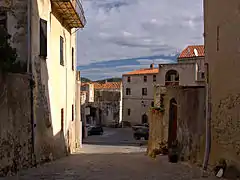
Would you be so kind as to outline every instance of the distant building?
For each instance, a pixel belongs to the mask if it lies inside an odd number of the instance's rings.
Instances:
[[[82,106],[85,110],[82,109],[82,118],[86,118],[86,124],[101,124],[107,126],[109,126],[113,124],[118,124],[121,119],[120,117],[121,115],[121,82],[111,82],[99,83],[94,82],[90,83],[85,83],[83,84],[81,89],[83,90],[81,93],[81,102]]]
[[[122,104],[123,108],[122,117],[123,115],[122,121],[126,122],[130,122],[132,125],[142,123],[147,123],[148,121],[148,116],[149,108],[154,105],[154,91],[153,93],[154,85],[157,80],[157,75],[159,72],[159,68],[155,68],[153,63],[152,65],[151,63],[150,68],[141,69],[123,74],[122,78],[123,86],[123,91]]]

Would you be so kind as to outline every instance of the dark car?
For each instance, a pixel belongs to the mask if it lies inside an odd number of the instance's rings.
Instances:
[[[149,128],[147,127],[142,127],[140,128],[139,128],[135,131],[133,135],[136,140],[140,140],[141,138],[145,138],[143,139],[148,140],[149,136]]]
[[[139,129],[139,128],[143,128],[144,127],[149,128],[149,126],[146,122],[145,124],[139,124],[132,126],[132,129],[135,131]]]
[[[102,135],[103,134],[103,130],[102,126],[98,125],[94,125],[96,126],[92,126],[88,127],[88,135]]]

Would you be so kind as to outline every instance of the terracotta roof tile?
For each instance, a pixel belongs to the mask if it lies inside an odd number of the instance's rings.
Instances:
[[[187,47],[181,52],[181,53],[178,58],[188,58],[195,57],[194,50],[195,48],[198,52],[198,56],[200,57],[204,57],[205,55],[204,49],[204,45],[192,45]]]
[[[160,71],[159,70],[158,68],[144,68],[146,69],[141,69],[129,72],[125,74],[122,75],[133,75],[148,74],[156,74]]]
[[[120,89],[121,87],[121,82],[113,82],[99,83],[94,82],[93,85],[94,83],[94,89]]]

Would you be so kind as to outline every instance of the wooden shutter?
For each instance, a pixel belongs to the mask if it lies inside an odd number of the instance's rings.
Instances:
[[[42,19],[40,19],[40,56],[46,58],[47,56],[47,21],[46,21]]]

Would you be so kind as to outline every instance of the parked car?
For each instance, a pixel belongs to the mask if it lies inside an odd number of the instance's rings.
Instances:
[[[139,129],[140,128],[145,127],[149,128],[149,125],[146,123],[142,124],[139,124],[132,126],[132,129],[135,131]]]
[[[102,126],[98,125],[93,125],[95,126],[89,126],[88,129],[88,133],[89,137],[91,135],[102,135],[104,131],[103,130]]]
[[[142,128],[137,128],[139,129],[135,130],[133,135],[134,137],[134,139],[139,140],[142,138],[145,138],[143,139],[148,140],[149,136],[149,128],[147,127],[140,127]]]

